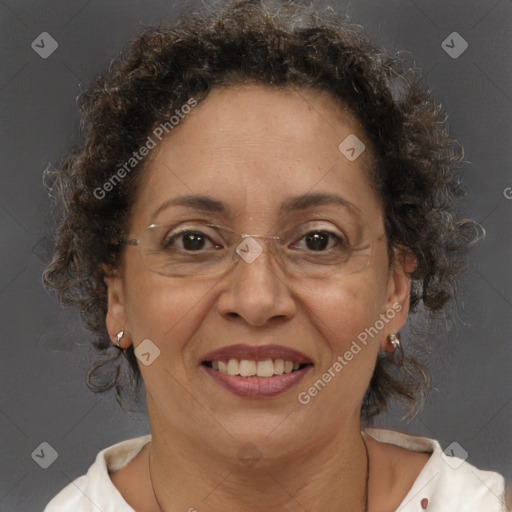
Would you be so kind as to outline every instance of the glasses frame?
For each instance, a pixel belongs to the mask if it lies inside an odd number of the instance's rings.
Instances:
[[[167,224],[150,224],[139,233],[135,238],[127,239],[121,239],[118,245],[134,246],[138,248],[139,255],[144,266],[150,272],[167,277],[175,277],[150,268],[147,264],[142,253],[143,247],[140,239],[146,231],[152,228],[169,227]],[[204,227],[214,228],[228,231],[240,237],[241,241],[238,245],[234,252],[240,255],[238,252],[239,245],[245,240],[249,238],[265,238],[276,241],[279,240],[283,240],[283,237],[276,235],[269,235],[257,234],[241,233],[228,226],[210,223],[205,223]],[[359,269],[345,275],[348,275],[362,271],[369,266],[373,252],[375,242],[380,242],[385,235],[383,233],[375,240],[361,247],[349,249],[354,252],[367,249],[371,249],[368,259],[365,265]],[[235,246],[237,244],[229,244],[231,245]]]

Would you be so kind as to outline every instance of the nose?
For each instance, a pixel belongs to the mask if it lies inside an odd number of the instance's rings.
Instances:
[[[291,290],[277,264],[273,259],[274,252],[271,248],[272,243],[262,244],[258,238],[258,244],[265,245],[263,253],[259,254],[255,259],[238,256],[238,261],[225,277],[226,287],[218,300],[218,312],[227,319],[241,318],[250,325],[260,327],[272,322],[293,318],[296,312],[296,304]]]

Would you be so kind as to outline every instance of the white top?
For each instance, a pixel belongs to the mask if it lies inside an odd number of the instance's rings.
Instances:
[[[437,440],[420,437],[383,429],[366,428],[364,431],[380,442],[390,443],[413,451],[433,453],[396,512],[483,512],[506,512],[504,501],[504,479],[499,473],[479,470],[456,455],[463,456],[465,453],[460,445],[453,443],[445,450],[450,456],[444,454]],[[118,443],[99,452],[94,463],[90,467],[86,475],[78,477],[51,500],[43,512],[131,512],[135,512],[125,501],[110,479],[108,471],[115,471],[123,467],[138,454],[145,444],[151,441],[151,434]]]

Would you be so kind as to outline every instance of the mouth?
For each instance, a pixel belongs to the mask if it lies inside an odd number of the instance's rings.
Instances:
[[[275,360],[269,359],[258,361],[245,359],[239,360],[233,358],[226,360],[205,361],[201,364],[208,368],[232,376],[240,376],[246,378],[254,377],[263,378],[270,378],[279,375],[294,373],[301,370],[312,363],[301,364],[290,360],[276,359]]]
[[[260,398],[278,395],[287,391],[299,383],[314,365],[312,361],[303,354],[295,350],[276,345],[270,345],[259,347],[244,345],[235,345],[211,352],[203,357],[199,365],[218,383],[236,395],[244,397]]]

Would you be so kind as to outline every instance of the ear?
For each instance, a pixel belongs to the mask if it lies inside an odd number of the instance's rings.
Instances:
[[[131,341],[126,332],[127,315],[125,305],[125,295],[123,281],[121,276],[108,273],[104,280],[107,287],[108,309],[106,316],[106,325],[109,336],[113,343],[118,345],[124,349],[131,345]],[[117,334],[124,330],[126,333],[118,343]]]
[[[385,305],[385,314],[390,319],[383,337],[380,348],[384,351],[391,352],[394,350],[388,341],[390,334],[399,332],[405,324],[408,316],[410,299],[411,283],[411,273],[417,268],[417,258],[409,251],[404,249],[396,250],[393,263],[389,271],[387,293],[387,297]]]

